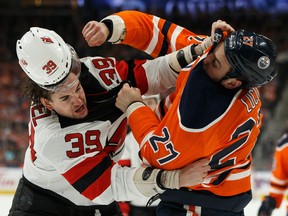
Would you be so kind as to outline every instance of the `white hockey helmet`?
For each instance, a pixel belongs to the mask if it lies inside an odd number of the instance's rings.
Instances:
[[[36,27],[31,27],[29,31],[23,35],[21,39],[16,42],[16,50],[19,62],[20,65],[26,74],[36,83],[43,88],[52,91],[65,91],[72,87],[78,79],[81,69],[81,64],[76,52],[70,45],[66,44],[62,38],[55,32],[47,29]],[[77,79],[73,79],[73,81],[68,83],[64,80],[68,77],[69,72],[75,73]]]

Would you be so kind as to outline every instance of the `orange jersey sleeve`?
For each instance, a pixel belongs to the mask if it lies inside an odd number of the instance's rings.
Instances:
[[[285,133],[278,142],[274,153],[274,161],[271,179],[270,182],[270,194],[268,194],[276,200],[276,207],[279,208],[281,204],[286,190],[287,190],[288,186],[288,169],[287,165],[288,161],[288,133]]]
[[[154,167],[170,170],[174,169],[178,169],[192,162],[205,158],[209,159],[212,170],[202,184],[190,188],[194,190],[207,190],[217,195],[224,196],[230,196],[249,191],[251,188],[250,178],[251,172],[251,153],[260,131],[261,121],[260,109],[261,103],[258,89],[231,91],[225,90],[219,85],[209,79],[204,71],[186,73],[186,78],[181,79],[181,88],[178,89],[175,95],[175,100],[164,117],[160,122],[151,110],[145,107],[142,107],[132,112],[129,117],[129,123],[137,141],[141,144],[141,154],[144,162]]]
[[[155,58],[155,57],[162,56],[169,53],[180,49],[190,44],[199,44],[208,36],[204,35],[198,35],[180,26],[163,19],[156,16],[136,11],[123,11],[113,14],[122,18],[125,24],[126,32],[125,38],[122,43],[133,47],[143,51]]]

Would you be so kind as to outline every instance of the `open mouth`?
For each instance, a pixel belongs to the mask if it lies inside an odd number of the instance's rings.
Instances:
[[[80,112],[84,111],[85,108],[83,104],[82,106],[81,106],[77,109],[75,111],[76,113],[80,113]]]

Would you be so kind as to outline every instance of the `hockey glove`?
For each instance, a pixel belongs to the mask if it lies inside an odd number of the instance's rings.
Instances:
[[[276,202],[275,199],[269,196],[266,196],[261,205],[258,212],[258,216],[271,216],[272,212],[276,206]]]
[[[141,167],[142,168],[138,168],[134,176],[134,182],[138,190],[144,195],[148,197],[150,197],[158,193],[162,193],[165,189],[169,188],[170,189],[179,189],[179,178],[180,170],[168,171],[166,171],[158,169],[154,169],[150,167],[145,168]]]

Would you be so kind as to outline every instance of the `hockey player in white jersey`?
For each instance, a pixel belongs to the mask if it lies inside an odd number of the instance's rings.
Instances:
[[[119,201],[152,196],[166,188],[177,188],[189,185],[199,184],[206,175],[209,168],[205,159],[189,165],[181,170],[169,171],[141,168],[121,168],[117,163],[123,149],[123,144],[126,134],[127,120],[121,111],[115,107],[115,98],[123,83],[129,81],[131,85],[141,89],[142,93],[156,94],[174,86],[177,76],[176,69],[171,66],[171,60],[177,63],[176,55],[161,57],[154,60],[141,60],[117,61],[113,58],[93,57],[87,57],[80,60],[72,47],[64,42],[62,38],[55,32],[37,27],[33,27],[18,41],[16,50],[20,65],[29,78],[26,81],[24,91],[31,101],[29,129],[29,146],[26,152],[23,170],[23,177],[19,183],[9,215],[86,215],[122,215],[115,200]]]

